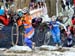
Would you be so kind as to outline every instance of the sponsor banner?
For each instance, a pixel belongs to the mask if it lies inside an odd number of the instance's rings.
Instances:
[[[30,16],[31,14],[32,18],[39,17],[42,15],[43,15],[43,10],[42,12],[43,8],[38,8],[40,9],[37,9],[30,11]]]

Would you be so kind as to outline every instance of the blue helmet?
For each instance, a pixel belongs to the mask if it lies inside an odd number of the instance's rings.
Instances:
[[[23,15],[22,10],[20,9],[18,9],[18,12],[17,12],[20,17],[24,16]]]

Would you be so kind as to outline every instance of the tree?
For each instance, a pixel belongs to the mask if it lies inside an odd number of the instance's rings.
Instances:
[[[51,16],[56,15],[56,0],[45,0],[46,2],[47,7],[48,11],[48,15]]]

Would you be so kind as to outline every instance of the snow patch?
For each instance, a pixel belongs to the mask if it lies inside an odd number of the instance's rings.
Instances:
[[[40,49],[51,50],[55,50],[59,48],[55,46],[53,46],[44,45],[40,46]]]
[[[16,45],[12,47],[8,50],[11,51],[24,51],[31,52],[33,50],[27,46],[20,46]]]

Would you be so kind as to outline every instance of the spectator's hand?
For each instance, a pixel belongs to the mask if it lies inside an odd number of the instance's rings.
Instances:
[[[68,31],[65,32],[67,33],[65,34],[70,35],[70,32]]]
[[[52,26],[49,26],[50,29],[52,29]]]
[[[11,16],[7,15],[7,19],[8,18]]]

